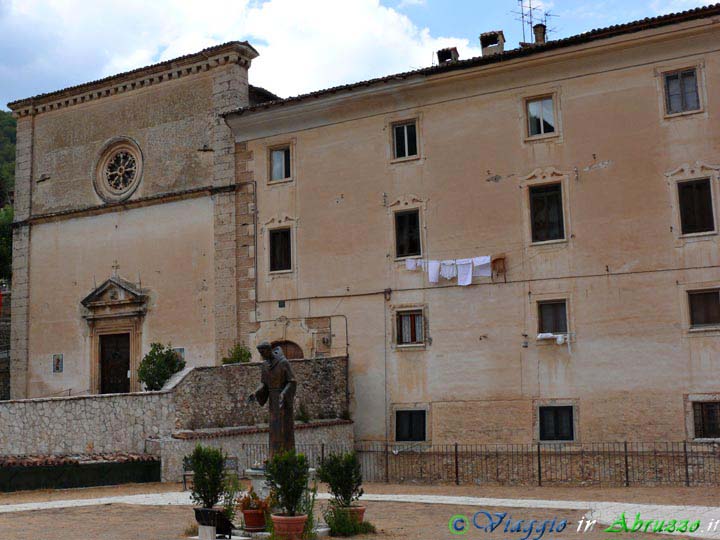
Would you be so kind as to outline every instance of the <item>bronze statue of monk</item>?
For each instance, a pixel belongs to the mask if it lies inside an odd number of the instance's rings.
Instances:
[[[257,348],[264,361],[261,370],[261,384],[254,393],[250,394],[247,400],[248,404],[256,402],[262,407],[269,400],[269,459],[277,453],[295,449],[293,404],[296,387],[296,381],[290,363],[285,357],[280,346],[273,350],[269,342],[262,342]]]

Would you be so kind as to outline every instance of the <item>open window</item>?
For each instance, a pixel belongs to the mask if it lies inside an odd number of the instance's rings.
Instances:
[[[567,309],[566,300],[556,300],[542,301],[538,302],[538,334],[565,334],[568,332],[567,317]]]
[[[720,402],[692,402],[693,410],[694,434],[696,439],[705,438],[720,438]]]
[[[411,309],[409,310],[400,310],[396,312],[396,344],[399,346],[425,345],[425,323],[423,309]]]
[[[529,188],[531,226],[533,243],[565,239],[565,232],[561,182],[543,185],[536,185]]]
[[[683,235],[710,232],[715,231],[715,225],[712,196],[711,181],[708,177],[704,179],[692,180],[677,183],[678,193],[678,198],[681,221],[681,229]]]
[[[284,272],[292,270],[292,241],[290,228],[269,230],[269,262],[270,272]]]
[[[554,101],[554,97],[551,95],[529,99],[526,102],[527,125],[528,137],[538,137],[555,134],[557,131],[557,126]]]
[[[403,211],[395,213],[395,236],[396,258],[402,258],[422,255],[420,229],[420,217],[418,208],[413,210]]]

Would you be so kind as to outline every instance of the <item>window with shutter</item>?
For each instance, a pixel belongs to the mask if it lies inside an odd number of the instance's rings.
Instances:
[[[701,179],[677,183],[681,222],[681,226],[682,234],[690,234],[715,231],[715,227],[713,211],[712,194],[710,179]]]
[[[539,242],[564,239],[565,236],[562,197],[562,187],[560,183],[555,184],[536,186],[531,186],[529,190],[532,234],[532,242]]]
[[[421,442],[426,440],[426,411],[422,410],[407,410],[403,411],[396,411],[396,441],[401,442]]]
[[[573,415],[573,406],[543,406],[539,408],[539,418],[540,440],[545,441],[572,441],[574,438]]]

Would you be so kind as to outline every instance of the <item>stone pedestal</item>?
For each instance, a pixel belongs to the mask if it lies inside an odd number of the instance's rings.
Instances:
[[[261,499],[265,499],[269,494],[269,489],[267,486],[265,478],[265,470],[263,469],[250,468],[244,471],[245,476],[251,481],[252,488]],[[309,485],[313,484],[316,477],[316,469],[310,467],[309,472]]]
[[[212,526],[207,526],[199,525],[198,530],[198,540],[216,540],[217,535],[216,532],[216,527]]]

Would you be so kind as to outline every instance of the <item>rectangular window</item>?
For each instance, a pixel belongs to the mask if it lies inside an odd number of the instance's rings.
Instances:
[[[412,210],[395,213],[396,251],[396,257],[401,258],[421,255],[419,212],[418,210]]]
[[[271,181],[275,181],[287,179],[291,177],[291,156],[290,147],[278,148],[271,150]]]
[[[560,183],[548,185],[538,186],[533,186],[529,189],[532,232],[532,242],[538,242],[563,239],[565,238],[562,198],[562,188]]]
[[[720,290],[712,290],[710,291],[692,291],[688,293],[690,312],[690,319],[691,327],[716,326],[720,325]]]
[[[399,311],[397,314],[397,326],[396,333],[398,345],[405,345],[424,344],[424,319],[422,310],[411,310],[407,311]]]
[[[397,124],[393,126],[394,157],[395,159],[410,157],[418,155],[416,122],[412,121],[407,123]]]
[[[396,411],[396,441],[421,442],[426,440],[426,411],[422,410],[412,410],[410,411]]]
[[[542,98],[529,100],[527,102],[528,136],[534,136],[554,133],[556,130],[556,124],[554,116],[553,96],[547,96]]]
[[[567,321],[566,300],[556,300],[554,301],[548,301],[538,302],[538,333],[544,333],[563,334],[567,333]]]
[[[573,406],[545,406],[539,408],[540,432],[540,440],[545,441],[571,441],[574,439],[573,418]]]
[[[696,69],[693,68],[677,72],[665,74],[666,109],[668,114],[675,114],[684,112],[695,111],[700,109]]]
[[[682,234],[688,234],[715,231],[715,226],[714,221],[710,179],[702,179],[678,183],[678,191],[681,221]]]
[[[272,272],[292,270],[292,264],[291,229],[278,229],[270,231],[269,241],[270,245],[270,271]]]
[[[693,409],[695,438],[720,438],[720,402],[693,402]]]

